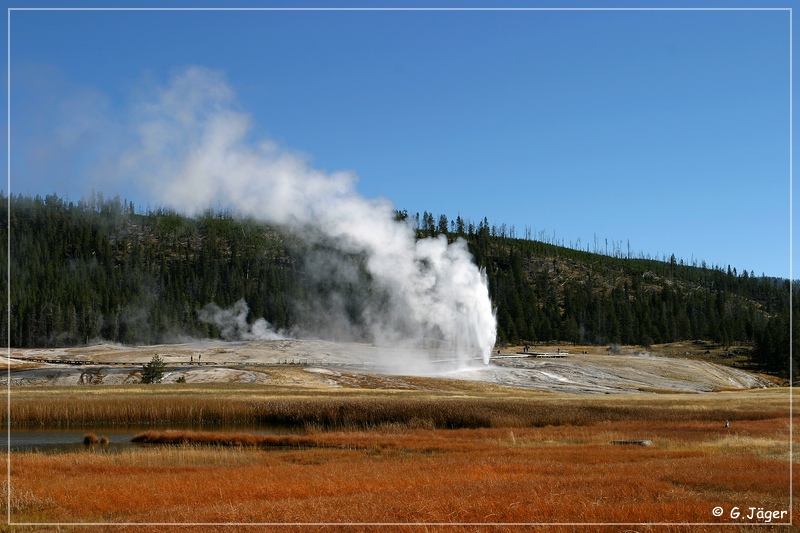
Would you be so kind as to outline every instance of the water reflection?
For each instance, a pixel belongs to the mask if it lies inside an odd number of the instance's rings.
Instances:
[[[282,435],[300,432],[287,427],[271,426],[218,426],[154,426],[150,426],[96,426],[61,428],[44,428],[40,427],[12,428],[6,439],[5,448],[13,452],[35,451],[46,453],[62,453],[86,450],[116,452],[134,447],[151,445],[134,443],[130,442],[136,434],[149,430],[161,430],[176,429],[196,431],[224,431],[262,435]],[[106,436],[109,444],[84,445],[84,437],[88,434],[93,434],[99,438]]]

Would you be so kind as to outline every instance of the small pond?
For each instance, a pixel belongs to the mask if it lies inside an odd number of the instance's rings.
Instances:
[[[301,433],[301,430],[279,426],[248,426],[244,425],[228,426],[212,425],[214,426],[95,426],[62,428],[40,427],[12,427],[10,433],[10,441],[7,433],[3,445],[6,449],[9,444],[12,452],[33,451],[48,453],[59,453],[95,449],[101,449],[111,452],[116,452],[136,446],[151,446],[146,444],[131,443],[132,438],[139,433],[150,430],[161,431],[172,429],[199,431],[230,432],[264,435],[280,435]],[[87,446],[83,442],[84,436],[90,433],[99,437],[106,436],[110,442],[106,445]]]

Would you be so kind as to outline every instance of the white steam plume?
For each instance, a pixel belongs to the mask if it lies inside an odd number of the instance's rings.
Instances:
[[[287,338],[282,334],[276,331],[264,318],[259,318],[251,324],[247,322],[247,316],[249,312],[249,308],[245,300],[241,299],[230,308],[224,309],[213,303],[207,305],[202,309],[198,311],[198,318],[204,322],[216,325],[224,339],[229,340],[274,340]]]
[[[182,210],[195,211],[216,205],[233,206],[239,213],[282,225],[344,253],[363,254],[371,281],[384,292],[385,301],[364,310],[363,322],[369,325],[372,342],[418,348],[432,345],[465,360],[480,356],[487,362],[496,337],[496,321],[490,302],[486,277],[473,262],[463,239],[448,245],[445,238],[416,240],[412,227],[395,220],[393,207],[387,200],[362,198],[355,190],[356,176],[349,172],[327,173],[311,168],[304,157],[276,147],[275,143],[249,141],[250,117],[236,109],[234,93],[221,73],[194,66],[173,77],[154,97],[137,108],[135,115],[136,143],[122,158],[122,171],[128,179],[142,180],[160,201]]]
[[[263,341],[269,341],[287,338],[282,332],[276,331],[269,322],[261,318],[252,323],[247,322],[247,314],[250,310],[243,298],[225,310],[212,302],[197,312],[197,316],[201,321],[216,325],[223,339],[250,341],[254,340]]]

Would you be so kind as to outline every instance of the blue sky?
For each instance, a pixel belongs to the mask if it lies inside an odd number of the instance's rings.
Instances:
[[[358,174],[358,193],[368,198],[383,198],[412,213],[425,211],[515,228],[518,237],[528,229],[583,247],[605,249],[605,241],[656,257],[665,256],[784,277],[790,277],[790,12],[785,10],[494,11],[12,11],[10,12],[11,193],[58,194],[76,200],[92,189],[154,206],[170,202],[116,176],[99,172],[103,160],[121,149],[137,103],[191,65],[217,72],[235,93],[234,106],[252,120],[247,142],[272,141],[285,150],[305,154],[311,166],[329,172],[348,170]],[[596,7],[655,7],[654,2],[591,4]],[[514,6],[577,6],[581,4],[518,2]],[[760,4],[716,2],[713,7],[756,6]],[[777,7],[794,7],[791,2],[778,2]],[[31,2],[5,4],[33,7]]]

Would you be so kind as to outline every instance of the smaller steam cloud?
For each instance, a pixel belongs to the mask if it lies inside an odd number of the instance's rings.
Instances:
[[[227,340],[275,340],[288,338],[281,332],[275,331],[271,324],[261,317],[251,324],[247,322],[249,307],[244,299],[240,299],[232,307],[224,309],[214,303],[209,304],[198,311],[198,318],[203,322],[216,325],[222,337]]]

